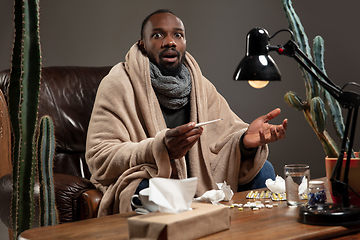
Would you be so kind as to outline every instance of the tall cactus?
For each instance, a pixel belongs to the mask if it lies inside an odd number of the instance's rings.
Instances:
[[[340,106],[336,99],[331,96],[328,91],[321,87],[311,74],[310,74],[301,66],[299,66],[302,72],[305,83],[306,95],[306,101],[301,100],[297,93],[291,91],[286,93],[284,97],[285,102],[290,106],[300,111],[303,111],[305,118],[313,129],[320,140],[325,152],[329,158],[337,158],[339,154],[339,149],[337,145],[325,129],[327,121],[327,112],[326,107],[328,108],[334,129],[341,140],[343,137],[345,127]],[[298,44],[300,49],[305,53],[310,60],[312,60],[311,50],[308,43],[308,39],[299,18],[296,13],[292,5],[291,0],[281,0],[290,28],[294,34],[294,41]],[[324,41],[321,36],[315,36],[313,44],[313,53],[315,65],[326,74],[324,63]]]
[[[35,0],[15,0],[14,7],[14,20],[15,36],[13,48],[12,63],[9,91],[9,110],[14,139],[12,156],[13,164],[13,184],[12,207],[12,223],[15,239],[23,231],[30,228],[33,221],[34,213],[34,198],[33,193],[35,177],[35,134],[37,119],[38,99],[41,71],[41,58],[39,34],[39,2]]]
[[[41,151],[39,154],[39,161],[38,168],[44,171],[38,171],[39,175],[41,192],[40,203],[42,211],[42,220],[41,225],[53,225],[57,223],[57,213],[55,205],[52,170],[53,160],[55,148],[54,131],[51,119],[44,117],[39,132],[39,141],[36,140],[36,131],[38,112],[38,105],[41,74],[41,55],[39,33],[39,0],[14,0],[14,23],[15,33],[13,49],[8,101],[10,117],[14,141],[12,145],[13,177],[12,212],[12,223],[14,234],[14,239],[17,239],[18,235],[25,230],[31,228],[34,218],[34,185],[36,172],[37,146]],[[52,217],[48,220],[47,215]]]
[[[58,212],[56,208],[55,201],[54,185],[53,176],[53,169],[55,150],[55,141],[54,126],[52,120],[49,116],[44,116],[40,119],[39,130],[39,135],[37,139],[37,148],[38,168],[39,172],[40,194],[40,211],[41,213],[40,226],[45,226],[54,225],[58,224]]]

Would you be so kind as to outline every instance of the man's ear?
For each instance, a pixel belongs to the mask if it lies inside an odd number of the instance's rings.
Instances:
[[[146,55],[145,44],[143,40],[141,39],[139,39],[138,42],[138,46],[142,53]]]

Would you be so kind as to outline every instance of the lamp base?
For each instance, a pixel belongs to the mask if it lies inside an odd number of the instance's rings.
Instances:
[[[360,224],[360,208],[355,206],[344,207],[340,204],[318,204],[320,205],[311,206],[307,205],[303,206],[299,209],[299,220],[301,223],[315,225],[340,226],[353,225]]]

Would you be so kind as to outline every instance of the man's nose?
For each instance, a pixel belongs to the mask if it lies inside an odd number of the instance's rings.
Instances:
[[[170,36],[167,36],[164,40],[162,46],[163,47],[175,47],[177,46],[176,42],[174,38]]]

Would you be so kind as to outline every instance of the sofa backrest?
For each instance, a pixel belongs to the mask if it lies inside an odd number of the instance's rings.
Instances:
[[[69,174],[82,177],[89,179],[91,175],[87,166],[85,158],[86,136],[89,122],[98,86],[103,77],[110,71],[111,67],[72,67],[46,67],[42,68],[42,75],[41,86],[39,96],[39,106],[38,117],[45,115],[49,115],[52,119],[54,123],[57,148],[54,164],[54,172]],[[0,72],[0,87],[7,99],[7,91],[9,84],[9,70]]]

